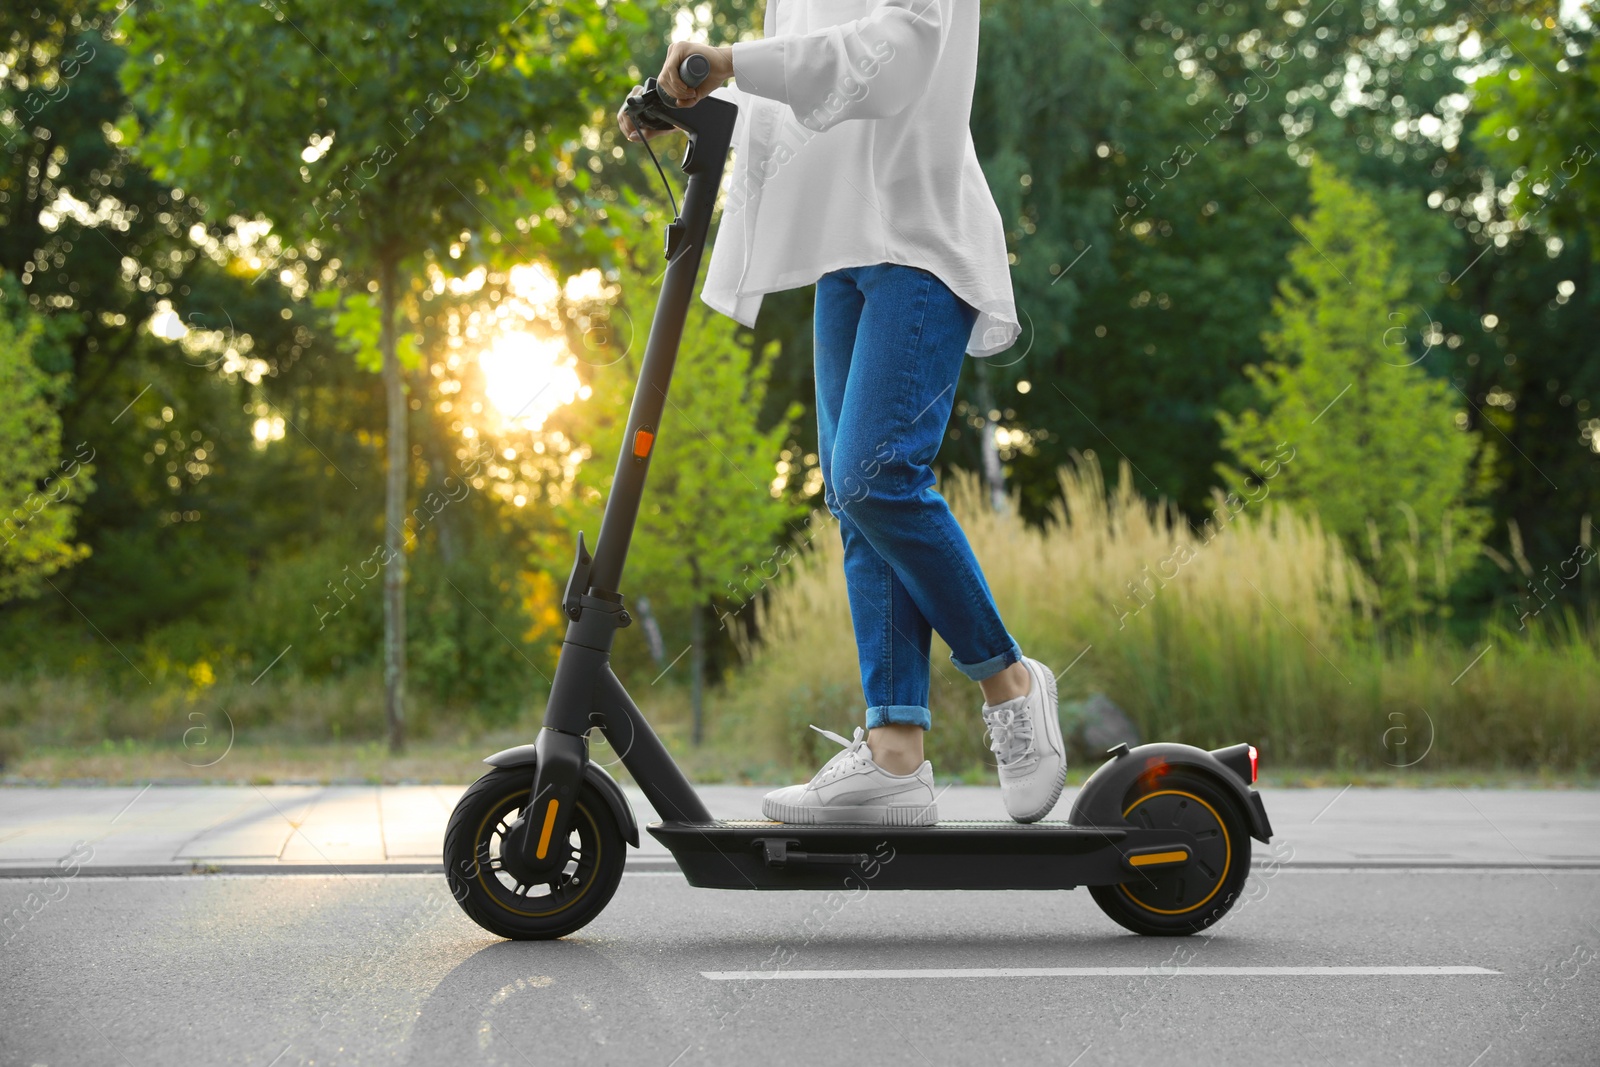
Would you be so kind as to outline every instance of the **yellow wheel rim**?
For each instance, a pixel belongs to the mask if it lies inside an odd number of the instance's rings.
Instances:
[[[510,913],[526,917],[543,918],[559,914],[581,901],[596,881],[596,877],[589,878],[574,896],[561,905],[546,911],[530,911],[511,907],[503,898],[507,888],[496,879],[492,886],[489,880],[494,874],[478,857],[477,849],[488,840],[483,836],[490,820],[496,819],[500,804],[493,805],[480,824],[474,839],[474,858],[477,869],[477,880],[487,895],[497,906]],[[590,829],[594,850],[593,869],[597,876],[600,867],[603,850],[602,836],[592,815],[584,804],[580,803],[576,806],[576,814],[586,820]]]
[[[1127,883],[1120,884],[1119,888],[1128,899],[1141,908],[1152,913],[1171,916],[1187,914],[1199,909],[1211,900],[1226,882],[1231,865],[1231,840],[1226,823],[1211,805],[1198,796],[1183,790],[1168,789],[1150,793],[1140,797],[1123,812],[1124,819],[1140,805],[1156,797],[1165,796],[1180,796],[1201,805],[1215,820],[1223,836],[1224,856],[1223,869],[1213,889],[1200,901],[1187,907],[1178,909],[1161,909],[1142,901],[1129,890]]]

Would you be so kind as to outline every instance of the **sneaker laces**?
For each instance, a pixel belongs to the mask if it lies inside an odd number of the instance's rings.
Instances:
[[[844,747],[842,752],[837,753],[824,764],[813,778],[813,784],[819,784],[830,779],[837,773],[861,760],[871,761],[870,751],[867,747],[864,730],[860,726],[855,729],[853,739],[848,739],[838,734],[812,724],[809,728]]]
[[[995,754],[998,765],[1007,770],[1019,770],[1038,761],[1034,752],[1034,729],[1033,716],[1025,714],[1020,707],[1001,706],[987,709],[982,713],[991,735],[990,749]]]

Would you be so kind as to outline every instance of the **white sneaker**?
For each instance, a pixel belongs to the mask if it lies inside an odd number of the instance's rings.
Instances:
[[[925,760],[913,775],[894,775],[882,769],[873,760],[861,727],[857,727],[852,741],[837,734],[812,726],[815,730],[845,747],[826,763],[808,784],[781,788],[765,795],[762,808],[765,817],[780,822],[802,824],[848,823],[900,826],[924,826],[938,822],[931,763]]]
[[[1043,664],[1023,656],[1022,662],[1029,672],[1033,683],[1028,694],[993,706],[985,704],[982,713],[991,735],[991,749],[997,757],[1002,794],[1008,813],[1018,822],[1029,823],[1044,818],[1057,803],[1065,784],[1067,768],[1066,752],[1058,715],[1058,699],[1054,675]]]

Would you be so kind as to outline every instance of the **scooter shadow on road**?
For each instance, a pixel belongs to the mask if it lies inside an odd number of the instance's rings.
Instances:
[[[539,1063],[552,1047],[592,1062],[607,1061],[607,1050],[636,1060],[644,1047],[666,1050],[683,1031],[682,1020],[670,1023],[646,988],[596,946],[573,940],[544,942],[498,942],[487,946],[451,969],[428,996],[407,1038],[406,1064],[434,1067],[442,1063]],[[676,1046],[660,1060],[670,1061]]]
[[[441,1064],[529,1064],[552,1049],[593,1062],[671,1060],[686,1041],[715,1031],[715,1013],[730,1006],[711,995],[703,1013],[692,1004],[676,1003],[666,1010],[629,960],[635,954],[575,939],[541,942],[494,942],[449,970],[427,997],[407,1037],[404,1062],[419,1067]],[[1179,939],[1146,939],[1130,933],[1022,930],[952,937],[895,924],[877,932],[851,931],[847,937],[791,940],[788,968],[955,966],[1161,965]],[[680,953],[672,960],[685,974],[722,969],[772,970],[771,955],[784,938],[746,935],[696,936],[692,953]],[[654,969],[658,988],[674,980],[670,969]],[[645,957],[657,954],[641,944]]]

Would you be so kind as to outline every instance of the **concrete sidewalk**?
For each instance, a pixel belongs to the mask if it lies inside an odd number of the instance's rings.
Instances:
[[[141,787],[0,788],[0,876],[44,875],[76,851],[82,875],[204,872],[275,873],[425,872],[441,870],[440,852],[446,821],[464,786],[155,786]],[[1270,789],[1263,794],[1275,831],[1273,848],[1255,845],[1257,863],[1270,859],[1302,867],[1402,867],[1600,868],[1600,792],[1574,790]],[[955,785],[939,796],[940,814],[945,819],[1004,819],[998,789]],[[765,787],[707,786],[700,791],[714,816],[756,818]],[[631,870],[676,870],[669,853],[643,831],[642,848],[628,859]],[[626,789],[641,827],[657,818],[641,793]],[[1067,789],[1053,815],[1065,819],[1076,789]]]

